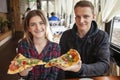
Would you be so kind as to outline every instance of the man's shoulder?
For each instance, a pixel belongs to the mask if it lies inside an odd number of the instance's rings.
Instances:
[[[108,34],[104,31],[102,30],[97,30],[99,31],[95,34],[97,35],[92,36],[95,37],[93,38],[99,41],[103,40],[104,39],[108,40],[109,38]]]
[[[70,29],[65,31],[64,31],[62,35],[68,37],[70,37],[72,34],[72,30]]]
[[[98,35],[101,36],[108,36],[108,33],[102,30],[98,30]]]
[[[72,31],[73,30],[69,29],[63,32],[63,33],[67,34],[70,33],[70,35]]]

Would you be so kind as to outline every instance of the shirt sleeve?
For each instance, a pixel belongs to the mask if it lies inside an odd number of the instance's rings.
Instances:
[[[83,63],[80,72],[79,70],[79,75],[82,76],[97,76],[104,75],[109,69],[110,56],[109,43],[109,39],[107,34],[104,34],[104,36],[101,36],[102,38],[98,40],[98,41],[95,48],[96,52],[97,57],[96,55],[97,61],[95,63],[89,64],[85,64]]]
[[[18,48],[17,46],[18,50],[18,53],[20,53],[24,55],[26,57],[30,58],[31,57],[30,54],[31,54],[30,49],[31,47],[26,40],[21,40],[18,44]]]
[[[25,54],[27,54],[29,49],[28,46],[27,42],[26,42],[22,40],[22,42],[21,40],[18,44],[18,48],[17,46],[18,50],[18,53]]]

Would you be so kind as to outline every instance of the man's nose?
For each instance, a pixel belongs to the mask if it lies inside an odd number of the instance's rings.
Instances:
[[[80,17],[82,18],[79,19],[80,23],[84,22],[84,18]]]

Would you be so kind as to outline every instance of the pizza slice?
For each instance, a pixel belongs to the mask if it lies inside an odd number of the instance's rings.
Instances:
[[[9,66],[8,72],[6,73],[11,74],[15,74],[20,72],[29,67],[32,67],[38,65],[42,65],[47,64],[41,60],[37,59],[30,58],[32,59],[27,58],[21,54],[19,53],[11,62],[11,64]]]
[[[47,63],[45,65],[46,69],[47,67],[51,67],[54,66],[58,64],[64,66],[64,67],[68,67],[73,65],[77,63],[80,59],[80,55],[79,55],[78,51],[77,51],[74,49],[70,49],[67,53],[57,58],[55,58],[51,60]]]

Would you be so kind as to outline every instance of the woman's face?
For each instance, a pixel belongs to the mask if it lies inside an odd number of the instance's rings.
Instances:
[[[40,17],[41,16],[35,16],[31,18],[29,22],[29,30],[28,30],[33,36],[33,38],[45,38],[45,34],[46,28],[45,24]]]

